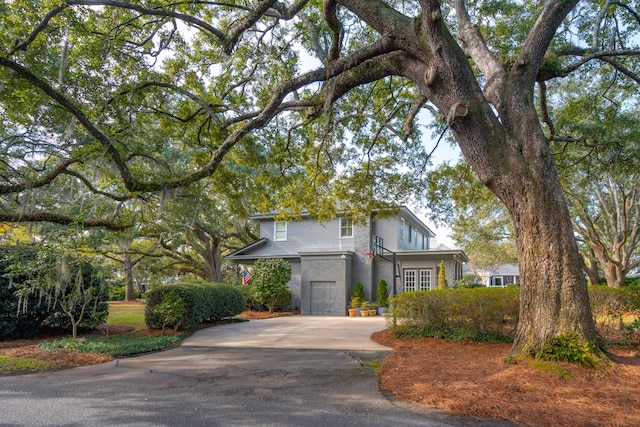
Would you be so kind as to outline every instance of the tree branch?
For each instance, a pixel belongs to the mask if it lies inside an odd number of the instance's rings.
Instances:
[[[453,5],[456,11],[456,15],[458,28],[458,38],[461,40],[464,53],[471,57],[478,68],[484,74],[486,82],[483,91],[484,95],[494,106],[499,107],[502,95],[503,87],[506,77],[506,72],[503,65],[489,49],[477,26],[471,23],[466,4],[466,0],[454,0]]]
[[[80,161],[77,159],[66,159],[45,176],[35,180],[31,180],[25,183],[6,185],[0,185],[0,194],[12,194],[35,188],[43,187],[52,183],[55,179],[55,178],[64,173],[68,172],[67,167]]]
[[[13,222],[17,223],[24,222],[48,222],[56,224],[69,226],[76,225],[86,228],[105,228],[114,231],[122,231],[134,225],[132,224],[124,224],[102,219],[84,220],[64,215],[49,212],[39,211],[41,212],[17,213],[10,213],[0,212],[0,222]]]

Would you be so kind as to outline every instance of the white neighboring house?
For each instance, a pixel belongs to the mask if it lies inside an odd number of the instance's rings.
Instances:
[[[640,277],[640,265],[638,265],[630,270],[627,274],[626,277],[631,278],[635,278]],[[638,255],[633,255],[630,259],[630,264],[640,261],[640,254],[636,254]]]
[[[516,264],[500,264],[493,267],[478,271],[478,273],[482,285],[488,287],[504,287],[508,285],[516,284],[520,282],[519,266]],[[465,274],[473,274],[475,273],[465,266]]]

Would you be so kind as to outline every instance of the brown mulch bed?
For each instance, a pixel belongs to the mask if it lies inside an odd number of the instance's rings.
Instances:
[[[380,374],[380,385],[383,390],[391,392],[399,399],[456,413],[485,417],[506,419],[521,425],[562,427],[589,426],[640,426],[640,351],[636,348],[610,348],[613,364],[594,370],[571,364],[560,365],[572,374],[570,379],[563,379],[557,374],[547,373],[533,367],[529,363],[505,364],[504,360],[510,348],[510,344],[496,343],[464,343],[441,339],[394,339],[390,330],[373,334],[372,340],[393,348],[392,354],[385,359]]]

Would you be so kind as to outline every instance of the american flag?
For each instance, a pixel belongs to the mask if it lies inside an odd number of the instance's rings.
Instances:
[[[245,285],[250,281],[252,277],[248,270],[244,268],[243,267],[243,271],[242,284]]]

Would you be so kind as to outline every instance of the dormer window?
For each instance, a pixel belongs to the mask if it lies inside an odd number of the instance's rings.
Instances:
[[[340,219],[340,238],[349,238],[353,237],[353,223],[352,219],[344,217]]]
[[[287,239],[287,222],[285,221],[275,221],[274,226],[274,241],[286,241]]]

